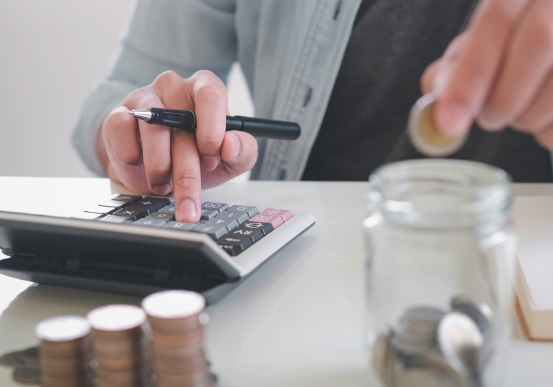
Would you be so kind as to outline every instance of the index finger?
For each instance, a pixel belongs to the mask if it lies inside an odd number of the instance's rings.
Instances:
[[[482,108],[500,69],[503,57],[513,28],[526,7],[532,0],[484,0],[477,9],[467,32],[468,38],[466,51],[455,65],[435,109],[435,119],[438,126],[448,133],[456,136],[466,132]]]
[[[199,221],[200,215],[201,187],[201,175],[199,157],[194,133],[182,130],[171,129],[171,154],[172,156],[174,195],[176,210],[176,220],[180,222],[195,223]]]

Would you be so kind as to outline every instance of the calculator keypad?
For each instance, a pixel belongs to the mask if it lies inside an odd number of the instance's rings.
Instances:
[[[175,220],[175,215],[173,214],[161,212],[155,212],[145,217],[147,218],[160,220],[164,220],[165,222],[169,222]]]
[[[74,218],[93,220],[112,223],[130,224],[143,227],[150,227],[192,232],[204,233],[210,236],[225,251],[232,256],[236,256],[267,235],[294,216],[292,212],[288,210],[268,208],[260,212],[256,206],[230,205],[225,203],[205,202],[201,204],[201,220],[197,223],[185,223],[175,221],[175,205],[167,198],[133,196],[129,195],[118,195],[97,205],[89,207],[82,213]]]

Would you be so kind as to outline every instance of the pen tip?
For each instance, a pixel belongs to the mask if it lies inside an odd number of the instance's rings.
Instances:
[[[134,116],[134,110],[133,112],[132,110],[128,112],[131,116]]]

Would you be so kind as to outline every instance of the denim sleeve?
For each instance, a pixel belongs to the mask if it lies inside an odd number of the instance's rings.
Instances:
[[[211,70],[225,82],[237,54],[237,43],[234,15],[235,7],[234,0],[139,0],[136,4],[132,19],[122,35],[120,48],[107,75],[91,88],[86,96],[73,130],[73,143],[87,167],[100,176],[106,176],[96,155],[95,146],[97,132],[106,115],[132,91],[149,84],[161,73],[168,70],[173,70],[183,77],[188,77],[197,71],[203,69]]]

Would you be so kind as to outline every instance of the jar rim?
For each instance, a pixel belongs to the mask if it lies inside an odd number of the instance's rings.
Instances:
[[[511,206],[511,179],[507,172],[495,167],[474,161],[442,159],[424,159],[403,161],[384,165],[373,172],[370,177],[369,201],[371,206],[376,206],[382,215],[397,222],[434,228],[474,226],[494,220],[506,218]]]

